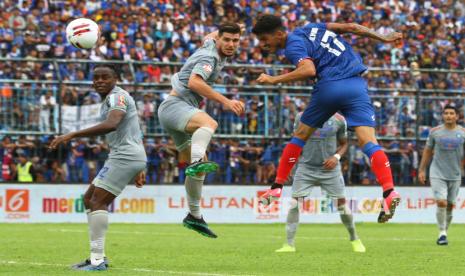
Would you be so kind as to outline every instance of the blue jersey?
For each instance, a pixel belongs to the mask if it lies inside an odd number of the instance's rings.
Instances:
[[[296,28],[293,32],[288,35],[286,43],[285,54],[286,58],[293,64],[297,66],[298,63],[304,59],[310,59],[315,63],[317,75],[319,82],[338,80],[348,78],[359,75],[367,69],[364,65],[361,58],[344,39],[335,33],[326,29],[326,24],[315,24],[311,23],[301,28]]]

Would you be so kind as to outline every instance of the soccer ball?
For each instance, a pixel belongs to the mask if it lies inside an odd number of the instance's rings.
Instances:
[[[95,46],[99,39],[100,35],[100,31],[98,25],[93,20],[85,18],[79,18],[72,21],[67,25],[66,30],[66,35],[69,42],[75,47],[81,49],[89,49]]]

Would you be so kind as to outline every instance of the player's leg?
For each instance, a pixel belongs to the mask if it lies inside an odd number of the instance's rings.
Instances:
[[[453,217],[453,210],[455,206],[455,204],[448,202],[446,212],[446,230],[448,230],[452,221]]]
[[[313,171],[305,168],[305,166],[299,166],[296,170],[294,176],[292,184],[292,199],[288,213],[286,223],[286,229],[287,243],[284,244],[283,247],[275,251],[279,253],[292,252],[296,252],[295,245],[295,238],[299,222],[300,213],[299,208],[302,206],[304,198],[310,196],[313,186],[317,185],[318,181],[313,175]]]
[[[450,180],[452,181],[448,181],[448,192],[447,197],[446,218],[446,229],[447,231],[452,221],[453,215],[453,210],[455,207],[457,197],[460,190],[461,182],[461,180]]]
[[[281,248],[274,251],[278,253],[295,252],[296,251],[295,246],[295,237],[297,230],[299,222],[299,209],[302,203],[304,198],[300,197],[301,198],[292,198],[291,206],[288,211],[286,222],[286,232],[287,242]]]
[[[124,189],[128,183],[134,179],[138,173],[146,168],[146,161],[124,161],[112,159],[106,161],[104,166],[96,177],[92,183],[93,190],[89,201],[90,190],[86,198],[86,203],[90,208],[89,218],[90,244],[91,251],[90,258],[90,264],[82,267],[75,267],[75,269],[88,271],[97,270],[107,270],[107,266],[105,262],[105,258],[104,250],[106,233],[108,228],[108,207],[114,200]]]
[[[183,225],[188,228],[193,230],[207,237],[216,238],[217,236],[208,226],[201,214],[200,206],[200,202],[202,194],[202,190],[205,178],[205,173],[198,173],[191,176],[186,174],[185,182],[186,196],[188,204],[189,212],[183,220]],[[190,138],[188,134],[184,133],[177,133],[171,132],[173,138],[179,152],[178,158],[180,162],[190,162],[187,160],[191,160],[191,155]],[[203,160],[207,160],[205,155]]]
[[[448,203],[447,200],[448,192],[447,181],[441,179],[435,178],[430,178],[431,188],[432,188],[434,197],[436,201],[437,208],[436,213],[436,217],[439,234],[437,242],[438,245],[448,245],[447,236],[447,207]]]
[[[200,173],[204,173],[213,172],[217,170],[219,165],[214,162],[202,160],[206,154],[206,151],[213,135],[218,127],[218,123],[205,112],[196,112],[190,119],[185,127],[185,131],[192,134],[191,143],[191,147],[190,151],[191,155],[190,161],[191,165],[186,168],[186,175],[194,176]]]
[[[89,240],[91,240],[90,218],[91,208],[91,202],[90,202],[95,189],[95,186],[92,184],[90,184],[84,195],[83,200],[84,205],[87,219],[87,221],[89,228],[88,232],[89,234]],[[91,264],[90,257],[82,262],[73,265],[72,268],[74,269],[78,269],[82,267],[87,266]],[[107,267],[109,266],[109,262],[105,255],[105,252],[103,252],[104,260],[104,262]]]
[[[382,223],[387,221],[393,217],[396,208],[400,201],[400,197],[398,193],[394,191],[394,185],[389,161],[381,146],[379,146],[375,136],[375,116],[373,107],[367,91],[367,85],[365,80],[359,76],[341,81],[346,88],[345,93],[341,95],[341,111],[345,117],[349,129],[354,129],[360,145],[363,151],[369,158],[371,162],[371,168],[377,179],[383,189],[383,208],[378,218],[378,222]]]
[[[366,251],[366,250],[362,242],[359,238],[357,234],[352,213],[350,209],[346,204],[345,191],[345,183],[342,174],[340,174],[332,178],[324,179],[320,179],[321,187],[331,199],[336,200],[337,208],[340,215],[341,222],[343,223],[347,230],[349,234],[352,247],[354,252],[358,252],[362,253]]]
[[[289,175],[302,152],[304,146],[306,142],[317,128],[322,127],[325,122],[337,111],[337,106],[334,105],[334,99],[331,99],[331,91],[316,91],[313,94],[309,105],[302,114],[301,119],[297,128],[294,132],[290,142],[285,147],[280,158],[275,181],[269,190],[264,194],[260,200],[262,203],[266,205],[277,199],[281,196],[283,184],[287,181]]]
[[[382,185],[383,191],[383,208],[378,218],[378,222],[382,223],[386,222],[393,217],[396,208],[400,202],[400,196],[394,189],[393,180],[389,160],[382,147],[377,142],[375,135],[375,131],[373,127],[359,126],[355,128],[356,135],[359,141],[359,144],[363,151],[369,158],[371,162],[371,168],[376,177],[377,181]]]
[[[174,96],[171,96],[161,104],[158,111],[159,120],[164,129],[172,136],[175,141],[177,147],[183,147],[186,145],[178,143],[173,135],[184,135],[193,136],[185,143],[189,143],[191,150],[191,158],[187,161],[192,164],[186,168],[186,175],[195,175],[198,173],[206,173],[215,171],[218,169],[218,165],[214,162],[206,162],[201,160],[205,155],[206,150],[215,131],[218,125],[216,121],[203,111]]]

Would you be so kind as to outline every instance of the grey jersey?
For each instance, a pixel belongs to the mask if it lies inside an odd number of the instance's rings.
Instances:
[[[203,44],[203,46],[197,50],[193,55],[189,57],[179,72],[173,75],[171,82],[173,89],[178,93],[179,97],[193,106],[198,107],[200,102],[202,101],[202,96],[192,91],[188,87],[188,82],[191,75],[196,74],[200,75],[210,86],[214,84],[225,64],[225,58],[223,59],[219,56],[215,40],[211,39],[207,39]]]
[[[306,143],[298,162],[299,171],[304,168],[312,171],[315,175],[327,177],[333,177],[339,175],[341,172],[340,163],[332,170],[327,170],[323,168],[323,161],[332,156],[337,152],[338,140],[340,139],[347,138],[347,125],[344,117],[338,114],[334,114],[329,120],[325,122],[322,128],[317,129]],[[301,116],[301,112],[296,116],[294,128],[297,128]]]
[[[426,145],[426,146],[434,151],[433,158],[430,169],[430,178],[438,178],[446,180],[457,180],[461,179],[462,173],[462,162],[464,155],[465,129],[459,125],[453,130],[448,129],[443,125],[431,129]]]
[[[110,147],[109,159],[123,159],[131,161],[146,161],[147,159],[142,140],[142,134],[139,122],[138,114],[134,100],[129,94],[129,93],[117,86],[116,85],[107,96],[102,104],[100,112],[101,120],[105,120],[108,116],[109,112],[113,110],[120,110],[126,113],[115,131],[106,134],[106,139]]]

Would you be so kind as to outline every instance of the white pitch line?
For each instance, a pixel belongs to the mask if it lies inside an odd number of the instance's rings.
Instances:
[[[176,271],[156,270],[144,268],[116,268],[112,267],[108,270],[116,270],[133,271],[138,272],[159,273],[164,274],[187,275],[210,276],[255,276],[252,274],[242,274],[238,275],[232,274],[207,273],[201,272],[194,272]],[[0,264],[11,265],[22,265],[43,266],[66,267],[70,267],[69,265],[59,264],[44,263],[34,262],[21,262],[8,260],[0,260]]]
[[[145,235],[149,235],[162,236],[160,235],[169,236],[185,236],[184,234],[170,233],[151,232],[131,231],[111,231],[111,230],[107,233],[112,234],[126,234]],[[433,239],[419,238],[406,238],[400,237],[384,238],[380,238],[376,237],[374,238],[366,237],[362,240],[385,241],[430,241]],[[318,237],[319,236],[313,237],[300,236],[296,239],[311,240],[347,240],[347,237],[336,237],[332,236]],[[70,229],[48,229],[48,231],[53,232],[59,232],[82,233],[86,233],[89,231]],[[283,239],[285,236],[269,235],[260,235],[260,238],[279,239]],[[241,237],[243,236],[237,235],[227,235],[227,237]],[[454,241],[465,241],[464,239],[454,239]]]

